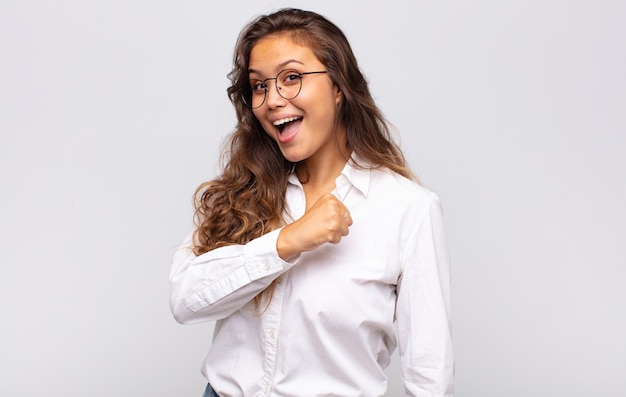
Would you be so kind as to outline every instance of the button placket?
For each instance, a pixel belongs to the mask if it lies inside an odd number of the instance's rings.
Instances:
[[[287,191],[287,196],[285,212],[285,218],[288,223],[296,220],[303,216],[305,212],[306,206],[306,200],[302,186],[298,184],[299,185],[289,185]]]
[[[278,352],[278,341],[285,287],[281,283],[277,283],[272,300],[266,311],[262,316],[263,341],[264,353],[264,361],[263,365],[264,373],[260,385],[261,390],[268,396],[273,382],[276,366],[276,360]]]

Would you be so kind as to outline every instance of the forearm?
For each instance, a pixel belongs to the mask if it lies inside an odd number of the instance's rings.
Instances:
[[[291,263],[283,261],[276,252],[276,241],[279,229],[256,239],[245,245],[236,245],[218,248],[197,257],[189,250],[190,240],[186,241],[174,257],[170,277],[170,304],[173,315],[181,323],[193,323],[220,319],[228,316],[245,305],[266,288],[277,277],[291,267]]]
[[[453,395],[454,362],[451,331],[450,288],[450,263],[447,251],[441,209],[439,200],[435,197],[431,204],[428,212],[418,224],[415,235],[409,239],[414,243],[405,253],[405,262],[403,266],[403,274],[399,283],[396,310],[396,317],[399,347],[407,396],[426,397],[449,397]]]

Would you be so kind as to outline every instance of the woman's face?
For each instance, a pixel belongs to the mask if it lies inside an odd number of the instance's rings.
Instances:
[[[342,96],[340,91],[333,83],[327,73],[307,74],[301,77],[301,90],[295,98],[288,100],[278,94],[275,77],[282,71],[288,69],[301,73],[325,71],[325,67],[308,47],[296,44],[287,34],[269,35],[258,41],[251,50],[249,68],[249,78],[251,82],[268,79],[265,101],[261,106],[252,110],[264,129],[277,143],[284,157],[291,162],[298,162],[315,158],[323,159],[330,155],[336,155],[337,149],[334,132],[336,116]]]

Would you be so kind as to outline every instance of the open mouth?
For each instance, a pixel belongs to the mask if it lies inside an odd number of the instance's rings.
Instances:
[[[273,123],[277,130],[277,141],[281,144],[288,144],[294,140],[298,134],[303,118],[300,116],[293,116],[291,117],[286,117],[282,119],[278,120]]]
[[[299,121],[303,118],[299,117],[290,117],[275,121],[273,124],[278,130],[279,134],[281,134],[281,135],[287,130],[291,128],[295,127],[296,121]]]

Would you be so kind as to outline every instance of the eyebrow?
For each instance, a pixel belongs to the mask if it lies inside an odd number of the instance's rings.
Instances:
[[[304,65],[305,64],[300,61],[293,59],[289,59],[277,65],[277,68],[282,68],[291,63],[297,63],[304,66]],[[249,68],[248,71],[249,74],[256,73],[260,73],[260,72],[254,69]]]

